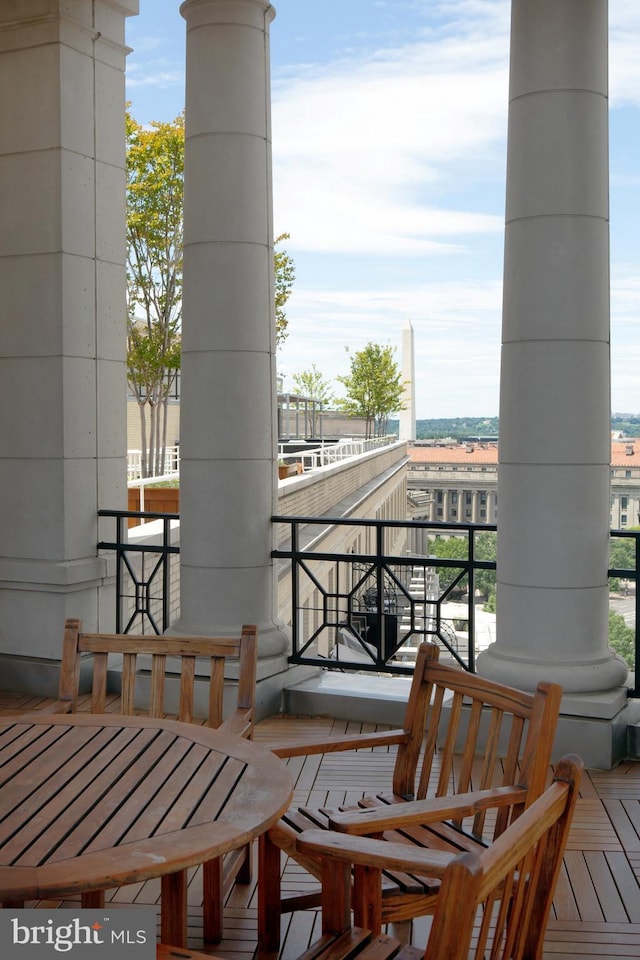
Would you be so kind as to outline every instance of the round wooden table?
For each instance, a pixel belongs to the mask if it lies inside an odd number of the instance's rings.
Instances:
[[[273,754],[248,741],[202,726],[155,718],[83,714],[61,715],[33,713],[0,718],[0,902],[16,904],[27,900],[58,898],[94,890],[101,890],[162,876],[164,897],[180,889],[179,879],[187,868],[215,858],[249,842],[273,825],[289,805],[293,786],[287,769]],[[162,934],[178,945],[186,934],[186,899],[177,905],[175,928]]]

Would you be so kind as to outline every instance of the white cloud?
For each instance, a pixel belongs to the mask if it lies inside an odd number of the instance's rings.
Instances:
[[[467,22],[468,35],[450,35],[450,24],[439,34],[398,47],[370,52],[337,63],[302,67],[295,75],[290,69],[275,78],[273,102],[275,211],[278,228],[292,233],[292,247],[308,250],[400,254],[447,252],[452,238],[502,230],[502,218],[490,210],[460,210],[454,196],[475,166],[477,175],[499,176],[503,171],[506,122],[507,43],[505,33],[491,33],[495,16],[483,24]],[[455,8],[488,8],[493,15],[503,4],[462,4]]]
[[[628,105],[640,106],[640,58],[638,54],[640,39],[640,6],[636,0],[609,0],[609,32],[610,36],[609,67],[610,100],[613,107]]]
[[[143,63],[132,63],[127,70],[127,86],[131,88],[148,87],[162,89],[184,87],[185,77],[184,68],[162,59],[160,60],[148,60]]]

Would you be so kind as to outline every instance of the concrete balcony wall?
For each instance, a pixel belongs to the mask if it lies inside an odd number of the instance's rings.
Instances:
[[[407,446],[403,441],[337,464],[331,465],[316,471],[291,478],[281,482],[278,489],[278,513],[282,516],[337,516],[336,507],[350,497],[356,504],[359,494],[369,484],[380,478],[388,471],[403,465],[406,460]],[[288,530],[284,527],[277,532],[278,546],[288,535]],[[371,505],[367,500],[365,513],[360,512],[355,515],[372,517]],[[404,513],[398,519],[406,517],[406,500],[405,496]]]

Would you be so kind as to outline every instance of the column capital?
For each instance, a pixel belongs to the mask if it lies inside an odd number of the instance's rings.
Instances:
[[[216,23],[244,24],[248,26],[260,26],[267,25],[275,18],[276,12],[269,0],[183,0],[179,10],[185,20],[194,25],[200,25]]]

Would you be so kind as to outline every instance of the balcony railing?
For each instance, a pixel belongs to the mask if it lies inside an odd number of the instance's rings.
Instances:
[[[411,673],[419,643],[426,639],[439,643],[444,656],[473,672],[479,644],[487,645],[495,639],[494,617],[481,611],[477,602],[481,573],[495,582],[495,560],[480,560],[478,547],[487,536],[495,536],[496,526],[403,521],[304,517],[274,517],[272,521],[289,527],[286,543],[272,553],[281,563],[280,575],[290,577],[290,619],[292,630],[292,664],[315,664],[327,668],[403,674]],[[449,537],[453,534],[459,539],[458,557],[436,559],[430,555],[430,538]]]
[[[288,527],[288,535],[272,554],[278,564],[279,617],[292,625],[292,664],[311,664],[330,669],[406,674],[412,671],[416,648],[424,638],[440,644],[444,656],[473,672],[477,653],[495,639],[495,621],[484,609],[484,596],[497,567],[494,559],[482,559],[486,534],[495,535],[495,525],[407,521],[275,516],[272,523]],[[171,543],[171,531],[179,519],[178,515],[102,510],[100,516],[115,519],[115,539],[98,543],[99,550],[116,552],[116,631],[166,632],[179,604],[178,563],[179,546]],[[640,530],[613,530],[610,537],[633,540],[633,566],[610,567],[608,576],[618,578],[629,587],[628,617],[634,624],[635,678],[629,695],[640,698],[638,670],[640,663],[640,598],[637,586],[640,555]],[[129,517],[160,522],[157,536],[134,541],[126,525]],[[433,557],[434,538],[457,539],[459,556]]]

